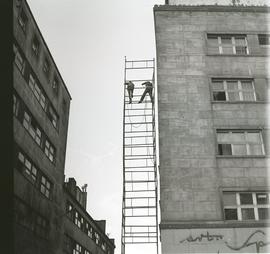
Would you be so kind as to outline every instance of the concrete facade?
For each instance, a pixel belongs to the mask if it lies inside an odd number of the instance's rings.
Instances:
[[[267,46],[259,45],[258,34],[268,34],[267,22],[269,9],[265,7],[221,6],[165,6],[154,6],[157,64],[158,104],[159,127],[160,195],[161,221],[160,227],[161,233],[162,253],[205,252],[226,252],[237,251],[226,247],[226,241],[231,247],[229,238],[233,235],[240,235],[233,240],[234,246],[239,246],[253,233],[265,236],[267,220],[234,221],[225,219],[223,198],[224,192],[237,193],[248,193],[269,192],[269,187],[267,171],[268,155],[269,149],[267,139],[268,128],[266,115],[268,82],[267,71]],[[233,131],[244,133],[250,130],[260,133],[263,140],[263,153],[259,155],[229,155],[219,154],[218,135],[224,130],[228,132]],[[214,92],[212,85],[215,79],[225,82],[229,80],[252,80],[256,95],[255,101],[216,101],[213,97]],[[248,53],[240,55],[235,53],[227,54],[213,53],[209,40],[211,34],[217,37],[230,36],[230,39],[244,36],[247,43]],[[223,235],[217,241],[205,236],[207,231],[214,235]],[[251,246],[249,250],[240,247],[238,251],[254,252]],[[189,241],[181,241],[190,235]],[[260,251],[266,251],[264,244]],[[203,234],[202,238],[195,238]]]

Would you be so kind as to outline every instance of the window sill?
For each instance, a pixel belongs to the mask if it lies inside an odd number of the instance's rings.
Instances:
[[[269,156],[263,155],[216,155],[217,160],[218,159],[222,159],[222,158],[226,159],[230,158],[228,159],[235,159],[250,158],[266,158]]]
[[[216,104],[220,103],[221,104],[266,104],[270,102],[266,101],[217,101],[211,100],[211,103]]]

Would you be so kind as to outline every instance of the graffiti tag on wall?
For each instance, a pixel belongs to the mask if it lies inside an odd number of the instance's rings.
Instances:
[[[201,235],[194,238],[191,235],[184,239],[179,242],[182,243],[186,241],[189,242],[194,242],[198,241],[200,242],[204,239],[206,239],[208,241],[219,240],[223,239],[224,236],[222,235],[215,235],[209,234],[208,230],[206,234],[199,234]]]

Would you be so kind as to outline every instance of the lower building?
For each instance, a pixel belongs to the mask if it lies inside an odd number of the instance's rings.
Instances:
[[[86,210],[86,197],[87,199],[86,185],[81,189],[77,186],[74,178],[69,178],[67,182],[64,183],[64,199],[65,203],[66,211],[64,215],[64,242],[63,249],[64,253],[69,254],[79,253],[82,254],[113,254],[115,248],[114,239],[110,239],[106,234],[106,220],[95,221],[89,214]]]

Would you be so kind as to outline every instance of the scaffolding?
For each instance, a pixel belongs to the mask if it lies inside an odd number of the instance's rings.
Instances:
[[[126,245],[139,246],[133,244],[148,244],[152,245],[151,252],[158,254],[158,203],[157,180],[156,150],[155,115],[155,101],[151,102],[149,94],[143,99],[142,104],[138,102],[145,88],[142,84],[143,82],[150,81],[153,85],[152,95],[155,99],[155,60],[142,60],[128,61],[125,57],[124,89],[123,128],[123,190],[122,211],[121,254],[129,253]],[[129,97],[126,82],[131,81],[135,85],[133,94],[132,103],[129,103]],[[149,250],[147,253],[151,254]]]

